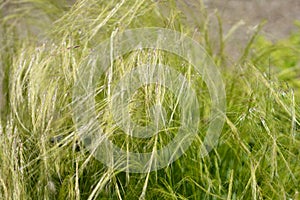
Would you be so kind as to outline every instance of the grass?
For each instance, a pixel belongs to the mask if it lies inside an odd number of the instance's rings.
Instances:
[[[159,4],[154,1],[135,1],[131,0],[111,1],[81,0],[75,3],[56,0],[25,0],[13,1],[7,0],[0,3],[0,56],[1,82],[0,167],[0,199],[295,199],[299,199],[300,184],[299,87],[299,48],[300,32],[295,33],[285,40],[273,43],[259,35],[260,25],[238,60],[233,60],[225,49],[232,32],[238,29],[239,23],[227,34],[222,31],[222,20],[217,13],[208,13],[200,3],[198,8],[202,14],[193,22],[195,13],[191,12],[187,15],[171,1]],[[208,128],[211,102],[207,88],[201,77],[190,67],[189,63],[175,55],[158,50],[143,50],[131,52],[115,60],[112,67],[98,80],[95,97],[97,116],[94,122],[99,124],[114,143],[126,151],[154,151],[163,147],[175,136],[180,124],[180,113],[176,107],[176,98],[166,87],[150,84],[140,88],[132,97],[130,105],[133,120],[141,126],[149,124],[153,118],[151,109],[157,102],[165,107],[161,118],[166,121],[173,117],[173,122],[156,136],[148,139],[136,139],[127,135],[114,123],[110,108],[113,98],[111,94],[112,85],[116,85],[120,77],[140,63],[163,64],[172,66],[185,77],[190,85],[196,88],[201,116],[198,134],[190,147],[178,160],[159,170],[145,173],[129,173],[106,166],[92,156],[79,140],[80,136],[73,118],[73,88],[79,77],[78,71],[85,62],[91,61],[88,56],[100,42],[127,29],[152,26],[167,28],[181,32],[203,45],[218,67],[226,89],[226,110],[225,124],[217,146],[206,157],[202,157],[200,149],[205,132]],[[211,21],[215,16],[218,20],[218,37],[212,35]],[[54,142],[50,141],[57,137],[62,138]]]

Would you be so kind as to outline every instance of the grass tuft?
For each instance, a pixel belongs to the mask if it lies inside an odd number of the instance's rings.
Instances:
[[[258,199],[299,199],[300,184],[299,87],[299,32],[293,34],[287,39],[273,43],[262,37],[260,33],[263,23],[258,26],[256,31],[237,61],[233,61],[226,49],[227,41],[243,22],[237,24],[226,34],[222,28],[222,20],[217,13],[208,13],[202,2],[193,7],[202,13],[198,20],[193,20],[198,12],[190,9],[189,4],[162,1],[104,0],[61,1],[57,0],[26,0],[14,1],[8,0],[0,2],[0,79],[1,83],[0,96],[1,100],[0,137],[0,199]],[[117,33],[122,33],[127,29],[153,26],[166,28],[184,33],[203,45],[220,70],[226,90],[226,119],[218,145],[206,157],[202,157],[200,148],[203,143],[204,134],[208,128],[211,103],[208,89],[202,79],[188,63],[177,56],[158,50],[144,50],[134,51],[116,59],[98,81],[96,90],[91,94],[95,101],[96,117],[86,128],[94,131],[95,124],[100,125],[111,141],[126,152],[139,151],[151,152],[153,156],[174,138],[180,126],[179,100],[166,88],[157,84],[150,84],[139,88],[131,97],[129,107],[132,120],[141,126],[148,125],[158,118],[159,134],[149,138],[132,138],[114,122],[110,108],[114,102],[112,91],[117,85],[120,78],[141,63],[169,65],[173,67],[185,77],[189,85],[195,88],[201,115],[198,134],[190,147],[178,160],[159,170],[145,173],[131,173],[108,167],[96,159],[83,145],[73,117],[73,88],[79,77],[78,73],[83,65],[95,61],[89,56],[96,46],[105,39],[109,39],[118,45]],[[217,38],[212,33],[212,17],[217,18]],[[82,113],[88,113],[94,108],[86,108]],[[183,108],[190,108],[187,104]]]

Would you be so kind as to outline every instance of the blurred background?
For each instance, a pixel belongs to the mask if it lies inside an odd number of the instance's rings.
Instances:
[[[218,20],[216,16],[220,16],[224,35],[225,35],[234,27],[237,29],[227,41],[227,52],[231,52],[233,58],[237,58],[240,51],[245,48],[245,44],[251,37],[260,23],[264,22],[264,25],[260,33],[265,36],[268,40],[275,41],[288,37],[292,33],[299,29],[300,15],[300,1],[296,0],[216,0],[176,0],[176,5],[184,14],[190,24],[197,25],[201,24],[204,14],[199,11],[204,10],[200,7],[205,7],[205,13],[210,19],[210,35],[213,36],[215,31],[215,37],[218,38]],[[166,4],[162,3],[161,10],[163,12],[168,13],[168,4],[172,1],[159,1]]]

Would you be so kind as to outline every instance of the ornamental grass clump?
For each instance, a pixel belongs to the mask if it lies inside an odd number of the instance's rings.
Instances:
[[[223,33],[222,20],[217,13],[208,13],[201,2],[193,11],[183,3],[140,0],[102,1],[91,0],[73,1],[22,0],[18,1],[5,1],[0,3],[0,54],[1,86],[0,159],[0,199],[203,199],[299,199],[300,183],[299,88],[287,78],[283,79],[279,68],[288,66],[275,66],[267,64],[270,46],[264,46],[259,39],[259,25],[237,61],[231,58],[230,52],[226,51],[227,40],[242,23],[237,24],[227,33]],[[182,33],[181,38],[192,38],[201,48],[207,60],[215,65],[216,73],[224,87],[226,98],[217,100],[226,106],[226,112],[212,109],[216,102],[210,86],[222,87],[216,83],[210,85],[209,79],[197,71],[188,60],[162,49],[140,48],[121,54],[123,41],[121,36],[128,29],[158,27]],[[97,155],[96,147],[107,148],[101,144],[107,138],[127,155],[136,152],[150,153],[154,157],[177,136],[184,122],[193,122],[194,118],[200,119],[189,127],[191,132],[198,128],[187,149],[181,150],[183,144],[179,142],[176,150],[182,155],[158,169],[145,168],[143,173],[132,172],[128,169],[139,169],[140,161],[124,163],[130,156],[117,159],[108,158],[110,164],[104,163]],[[220,134],[215,145],[203,145],[207,131],[217,117],[223,120]],[[147,84],[138,85],[125,102],[127,110],[123,110],[123,102],[116,104],[118,99],[128,94],[120,92],[132,89],[131,84],[142,80],[148,80]],[[100,66],[103,57],[111,61],[99,77],[87,70],[89,66]],[[81,88],[87,98],[77,98],[75,88],[82,83],[95,86],[91,92],[89,86]],[[134,137],[140,129],[146,134],[154,134],[146,138]],[[111,48],[100,51],[99,46],[108,40]],[[293,59],[293,67],[299,66],[299,59]],[[299,51],[293,47],[294,43],[287,43],[292,51]],[[112,151],[100,155],[115,156]],[[156,166],[153,158],[148,166]],[[131,75],[148,76],[139,79]],[[99,126],[101,131],[101,137],[97,137]],[[150,131],[138,127],[151,127]],[[217,26],[210,26],[215,19]],[[112,60],[114,54],[121,55]],[[84,118],[83,124],[76,123]],[[85,118],[92,113],[93,118]],[[281,58],[278,52],[274,56]],[[281,48],[275,45],[271,48]],[[181,98],[186,100],[181,104]]]

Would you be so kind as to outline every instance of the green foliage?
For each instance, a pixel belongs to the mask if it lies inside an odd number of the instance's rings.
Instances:
[[[202,12],[200,21],[191,21],[189,17],[198,12],[184,13],[188,8],[176,7],[175,1],[165,2],[141,0],[113,1],[84,0],[73,3],[68,1],[23,0],[0,2],[0,64],[1,78],[0,165],[0,199],[248,199],[299,199],[300,183],[300,157],[299,88],[300,33],[294,33],[288,38],[274,43],[259,35],[259,28],[249,42],[240,59],[230,68],[226,66],[231,55],[225,52],[226,40],[232,32],[223,37],[222,26],[222,19],[217,16],[219,29],[218,48],[216,49],[211,38],[209,26],[211,20],[202,4],[198,8]],[[165,64],[173,67],[189,80],[190,84],[197,89],[197,95],[200,105],[201,120],[199,134],[184,155],[173,163],[162,169],[144,174],[127,173],[109,168],[96,159],[82,146],[72,116],[72,89],[78,77],[78,69],[98,42],[111,37],[113,33],[130,28],[144,27],[157,26],[179,31],[190,36],[205,47],[220,68],[226,89],[227,101],[226,121],[218,146],[206,157],[201,156],[200,147],[209,123],[210,97],[204,82],[181,58],[158,50],[136,51],[114,61],[116,67],[111,76],[105,73],[99,82],[95,98],[99,124],[104,127],[111,140],[121,148],[137,151],[145,149],[161,148],[175,135],[180,115],[175,107],[176,99],[172,93],[162,87],[151,85],[139,89],[132,99],[130,107],[134,120],[142,125],[151,121],[151,106],[158,100],[167,108],[163,118],[175,113],[172,129],[166,130],[160,135],[147,140],[135,140],[130,138],[115,126],[108,108],[111,101],[109,94],[109,79],[115,85],[119,78],[139,63]],[[167,4],[168,12],[163,11]]]
[[[300,57],[300,29],[291,34],[288,38],[273,42],[267,39],[263,36],[259,36],[256,41],[254,45],[254,50],[255,54],[253,56],[253,63],[257,66],[264,71],[269,73],[281,81],[287,83],[290,87],[295,88],[299,88],[300,84],[299,76],[300,70],[299,65],[300,67],[300,61],[299,63]],[[299,92],[296,90],[297,96],[299,96]],[[271,69],[268,68],[271,67]]]
[[[265,38],[264,36],[260,36],[257,40],[255,45],[258,53],[261,57],[257,57],[257,61],[261,61],[264,60],[266,65],[268,63],[282,69],[291,68],[297,66],[299,61],[299,57],[300,37],[300,33],[298,32],[292,34],[289,38],[278,41],[275,43],[273,43]]]

